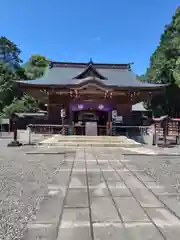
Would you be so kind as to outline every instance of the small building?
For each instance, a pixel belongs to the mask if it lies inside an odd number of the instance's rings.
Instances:
[[[151,110],[147,110],[144,106],[144,103],[142,102],[141,102],[134,104],[132,107],[132,115],[133,123],[136,125],[148,125],[152,123],[152,112]]]
[[[16,116],[17,121],[17,125],[18,129],[26,129],[29,124],[42,124],[47,123],[47,112],[45,111],[41,111],[37,112],[31,113],[26,112],[20,113],[15,113],[12,115]],[[12,124],[13,122],[11,117],[9,120],[10,124],[10,128],[11,130],[13,129]]]
[[[152,95],[161,93],[165,86],[161,84],[152,84],[138,81],[135,74],[131,71],[131,64],[114,64],[94,63],[91,61],[88,63],[56,62],[51,62],[50,67],[42,78],[34,80],[19,81],[18,83],[21,89],[31,95],[38,99],[45,104],[47,104],[48,120],[48,124],[66,124],[72,127],[78,126],[85,127],[86,123],[93,122],[95,127],[102,126],[110,126],[112,119],[112,113],[123,118],[123,125],[133,125],[132,110],[133,105],[151,98]],[[65,114],[62,122],[61,113]],[[97,134],[101,134],[98,131]]]

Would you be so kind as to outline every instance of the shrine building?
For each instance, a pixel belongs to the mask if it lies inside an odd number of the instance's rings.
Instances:
[[[62,124],[62,118],[61,113],[63,116],[63,124],[67,124],[70,126],[82,125],[83,127],[88,122],[93,122],[97,124],[97,126],[106,126],[107,124],[112,122],[112,117],[116,119],[124,125],[131,125],[135,124],[133,119],[132,106],[136,104],[147,100],[151,98],[153,94],[160,94],[164,89],[164,84],[154,84],[138,81],[135,74],[131,71],[131,64],[113,64],[95,63],[91,61],[88,63],[56,62],[51,62],[49,67],[44,76],[38,79],[34,80],[19,81],[18,83],[20,88],[25,92],[47,105],[48,119],[48,124]]]

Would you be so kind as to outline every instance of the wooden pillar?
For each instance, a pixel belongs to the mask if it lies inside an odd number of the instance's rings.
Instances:
[[[47,107],[48,115],[48,123],[50,120],[50,98],[49,91],[47,95],[48,99]]]
[[[110,137],[111,133],[111,121],[112,111],[109,111],[108,113],[108,117],[107,130],[107,135],[109,135]]]
[[[69,112],[69,117],[68,122],[69,126],[68,133],[69,131],[68,135],[73,135],[73,125],[72,127],[73,123],[72,121],[73,119],[73,114],[72,110],[70,106],[68,106],[69,109],[68,114]]]

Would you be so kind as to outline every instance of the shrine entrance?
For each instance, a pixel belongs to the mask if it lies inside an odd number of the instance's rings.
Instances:
[[[98,125],[106,125],[106,124],[108,120],[108,112],[99,111],[89,110],[85,110],[83,111],[78,111],[74,112],[74,116],[73,121],[77,123],[78,122],[97,122]]]
[[[75,106],[71,104],[72,116],[72,124],[74,127],[75,133],[73,134],[80,135],[92,135],[90,136],[97,135],[107,135],[107,130],[108,122],[110,121],[111,111],[111,106],[107,105],[99,104],[79,104]]]

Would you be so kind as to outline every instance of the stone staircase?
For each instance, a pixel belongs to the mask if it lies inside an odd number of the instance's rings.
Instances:
[[[76,135],[70,136],[54,135],[54,136],[44,140],[39,143],[39,145],[45,145],[71,147],[136,147],[142,145],[135,141],[124,136],[74,136]]]

